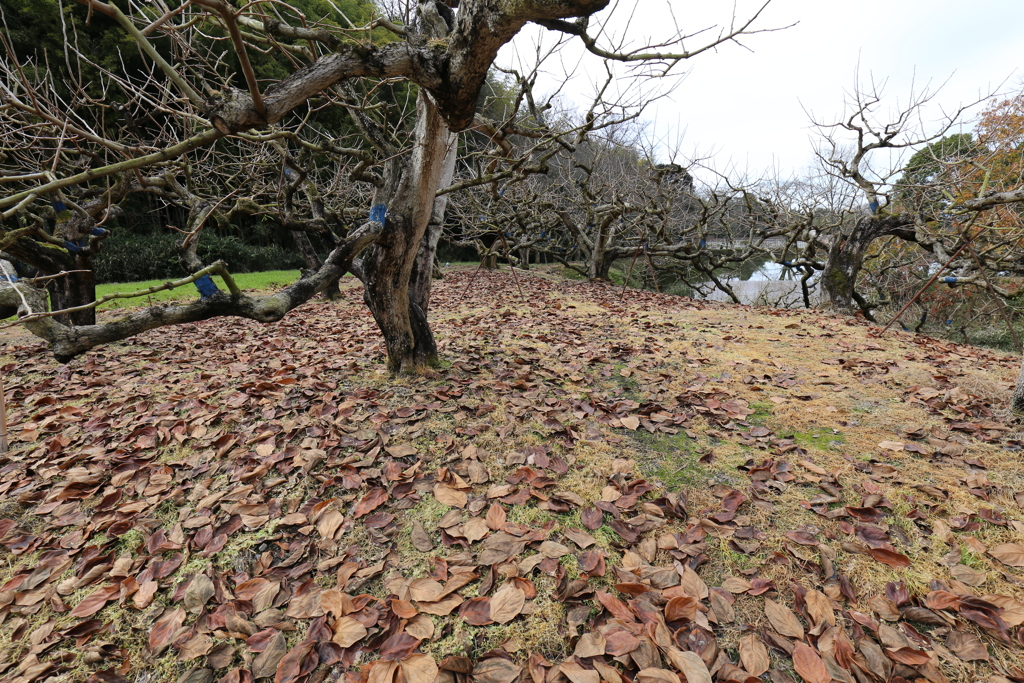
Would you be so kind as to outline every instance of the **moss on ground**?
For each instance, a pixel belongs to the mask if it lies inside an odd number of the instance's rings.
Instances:
[[[653,434],[641,430],[631,433],[632,439],[638,445],[640,453],[638,460],[641,471],[647,478],[657,479],[669,490],[676,490],[706,486],[711,473],[699,460],[699,443],[682,431],[674,435],[661,433]]]

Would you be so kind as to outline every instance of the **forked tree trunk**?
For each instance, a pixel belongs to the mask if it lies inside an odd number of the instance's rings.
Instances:
[[[413,151],[404,166],[401,179],[388,207],[384,237],[370,249],[364,261],[366,301],[384,337],[389,371],[400,373],[420,372],[437,362],[437,347],[423,307],[429,294],[429,274],[437,238],[430,239],[424,244],[433,211],[435,197],[444,171],[451,133],[426,92],[421,89],[417,102],[417,115]],[[416,269],[417,259],[422,259],[425,267]],[[413,283],[414,269],[417,273],[414,298]]]

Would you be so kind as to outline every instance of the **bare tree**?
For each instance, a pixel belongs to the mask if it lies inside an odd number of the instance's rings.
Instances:
[[[114,206],[114,190],[144,172],[208,148],[220,160],[221,145],[241,138],[253,141],[287,137],[303,127],[296,110],[319,96],[351,97],[356,79],[406,80],[419,87],[409,153],[384,158],[377,173],[366,167],[355,170],[372,183],[373,219],[340,240],[319,270],[273,296],[254,298],[238,292],[214,294],[193,304],[146,309],[109,324],[66,325],[45,316],[23,283],[4,289],[24,294],[32,312],[19,302],[27,327],[50,342],[56,358],[67,360],[91,347],[159,326],[229,314],[272,322],[354,269],[364,282],[367,302],[383,334],[392,372],[414,371],[436,360],[437,350],[426,317],[433,249],[436,244],[435,197],[445,174],[454,132],[474,124],[478,95],[497,52],[530,21],[581,40],[586,49],[606,59],[656,65],[664,71],[697,54],[750,32],[755,16],[724,31],[691,51],[674,47],[685,35],[681,32],[661,49],[616,51],[601,46],[585,19],[606,7],[608,0],[570,0],[499,3],[488,0],[463,1],[455,15],[435,0],[421,2],[403,24],[381,17],[368,26],[349,29],[286,21],[257,2],[239,11],[222,0],[197,0],[154,19],[141,13],[128,17],[117,6],[94,0],[80,0],[92,12],[107,15],[132,36],[156,67],[142,91],[167,132],[159,144],[130,145],[66,116],[58,105],[38,107],[20,78],[11,77],[3,90],[4,103],[42,118],[29,134],[49,136],[56,155],[39,159],[34,172],[22,174],[15,190],[0,199],[4,227],[2,249],[30,250],[23,242],[52,243],[42,226],[40,206],[56,193],[84,186],[87,194],[108,183],[98,207]],[[188,33],[193,27],[215,25],[230,38],[240,73],[228,74],[217,55],[196,55]],[[251,50],[280,50],[300,68],[269,86],[258,81],[248,56]],[[178,57],[173,63],[156,49],[148,36],[156,31],[175,42]],[[79,168],[67,162],[69,149],[87,149]],[[391,33],[389,42],[369,43],[373,30]],[[378,135],[375,152],[397,151]],[[367,102],[344,102],[357,113]],[[198,201],[190,209],[193,217],[203,214]],[[365,125],[363,133],[372,138],[375,130]],[[185,233],[195,233],[192,217]],[[232,77],[246,89],[231,86]]]

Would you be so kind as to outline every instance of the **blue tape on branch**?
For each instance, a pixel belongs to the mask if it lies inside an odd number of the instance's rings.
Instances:
[[[794,267],[794,265],[791,261],[785,260],[781,262],[784,267],[790,268]]]
[[[94,227],[90,232],[91,235],[96,236],[103,236],[107,235],[107,232],[104,228]]]
[[[19,277],[15,274],[5,274],[0,271],[0,280],[7,281],[13,283],[18,281]]]
[[[701,239],[700,242],[699,247],[702,249],[706,248],[707,243],[706,240],[707,239]]]
[[[386,225],[386,215],[387,209],[385,204],[382,203],[371,206],[369,216],[369,220],[381,223],[382,225]]]
[[[943,278],[943,282],[947,284],[956,284],[958,280],[958,278],[954,276],[947,276]]]
[[[69,251],[74,253],[81,252],[82,248],[78,243],[71,241],[66,240],[64,243],[65,248]]]
[[[217,286],[209,275],[204,275],[204,276],[195,281],[194,283],[202,298],[204,300],[217,294],[219,290]]]
[[[59,213],[65,211],[67,208],[65,204],[61,201],[52,201],[51,205],[55,211]]]
[[[872,201],[869,205],[872,214],[874,214],[878,212],[879,208],[880,205],[878,201]]]

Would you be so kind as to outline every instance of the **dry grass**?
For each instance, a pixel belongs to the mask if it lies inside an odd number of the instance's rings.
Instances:
[[[869,598],[884,594],[886,583],[902,580],[917,597],[927,593],[933,580],[950,582],[948,555],[954,551],[988,575],[977,594],[1001,594],[1024,600],[1024,575],[968,548],[1020,540],[1020,531],[984,523],[974,534],[955,532],[955,547],[930,533],[935,523],[990,507],[1024,530],[1024,512],[1012,496],[1024,488],[1019,453],[966,437],[966,453],[960,458],[934,458],[911,452],[879,449],[883,441],[904,441],[907,430],[946,428],[953,411],[935,414],[912,400],[912,387],[954,388],[1000,410],[1016,375],[1017,359],[897,332],[879,339],[861,322],[814,312],[772,311],[722,305],[697,305],[678,299],[518,273],[541,293],[524,302],[506,273],[475,279],[451,275],[438,285],[444,301],[433,314],[444,357],[484,367],[475,374],[445,369],[438,377],[389,378],[380,364],[366,364],[358,379],[360,387],[380,391],[383,408],[418,402],[454,377],[466,387],[459,413],[435,413],[413,426],[395,431],[392,442],[413,444],[433,470],[449,461],[442,441],[471,426],[480,432],[470,440],[459,436],[455,454],[470,442],[483,452],[491,483],[501,483],[518,468],[509,456],[532,446],[547,445],[571,465],[553,490],[571,492],[588,502],[599,500],[618,459],[632,460],[635,473],[659,484],[653,496],[675,489],[687,495],[689,520],[671,520],[658,534],[681,531],[722,509],[715,484],[746,490],[750,481],[740,467],[749,460],[786,459],[797,478],[766,498],[772,507],[742,506],[742,523],[763,533],[760,549],[749,556],[729,548],[729,534],[707,536],[707,560],[697,571],[713,587],[731,576],[756,576],[776,581],[779,601],[791,604],[790,584],[821,588],[821,578],[800,568],[787,548],[786,531],[812,529],[835,556],[835,569],[849,577],[860,597],[842,607],[870,613]],[[678,434],[613,429],[582,414],[559,413],[583,435],[570,445],[545,437],[544,416],[550,402],[599,398],[668,405],[695,390],[743,402],[756,412],[734,429],[695,416]],[[539,652],[555,662],[571,651],[551,578],[534,574],[538,592],[528,615],[503,627],[469,627],[456,618],[435,618],[437,639],[423,648],[434,655],[481,653],[500,646],[517,653]],[[814,472],[795,463],[805,460],[826,471],[840,484],[843,505],[858,506],[870,491],[883,496],[888,514],[880,525],[895,535],[898,550],[911,558],[912,566],[898,571],[842,546],[853,539],[839,520],[829,520],[806,508],[804,503],[821,492]],[[367,563],[393,554],[404,578],[424,577],[433,558],[446,551],[419,552],[411,545],[410,520],[434,523],[448,510],[424,491],[423,501],[401,514],[393,549],[377,546],[360,523],[337,543],[361,547]],[[720,645],[733,649],[743,625],[766,627],[762,598],[742,595],[735,600],[736,623],[720,626]],[[272,527],[238,536],[210,563],[224,568],[276,531]],[[531,504],[510,510],[510,521],[537,526],[551,518],[560,526],[579,526],[578,512],[557,516]],[[737,433],[762,424],[776,437],[792,437],[804,451],[778,455],[767,440],[744,443]],[[949,661],[942,670],[952,681],[974,681],[989,676],[992,667]],[[966,460],[983,461],[992,487],[986,502],[970,492],[964,481],[974,469]],[[525,392],[494,388],[497,367],[506,386],[532,373],[529,409],[516,402]],[[603,528],[593,532],[612,563],[620,560],[625,543]],[[139,649],[140,615],[134,614],[114,636],[135,652]],[[997,645],[983,632],[997,663],[1024,667],[1021,651]],[[283,499],[308,497],[315,486],[290,480],[273,493]],[[4,555],[1,570],[8,578],[33,558]],[[0,626],[0,644],[11,657],[21,653],[17,643],[4,642],[5,627]],[[872,462],[887,464],[896,471],[877,474],[864,470]],[[384,598],[383,582],[374,580],[361,589]],[[945,492],[939,500],[915,487],[931,486]],[[349,389],[352,377],[324,375]],[[497,408],[478,417],[471,410],[490,403]],[[0,517],[24,516],[24,509],[0,510]],[[818,549],[806,546],[801,552],[818,562]],[[44,606],[33,621],[55,616]],[[661,551],[656,564],[669,564],[669,555]],[[610,570],[603,587],[615,583]]]

